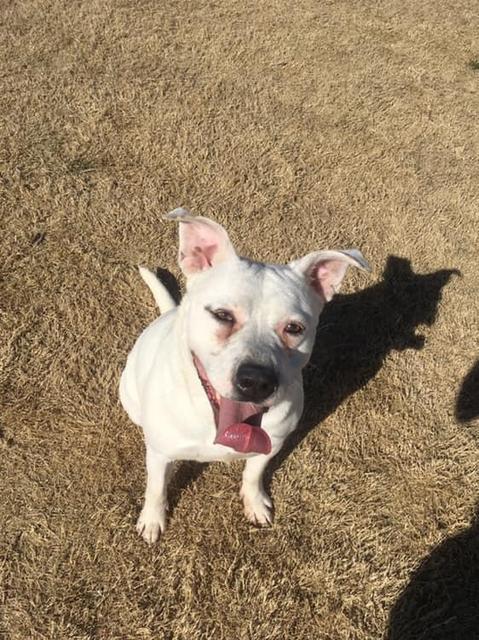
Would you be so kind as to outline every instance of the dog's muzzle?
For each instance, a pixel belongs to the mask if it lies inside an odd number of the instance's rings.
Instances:
[[[261,426],[262,416],[269,409],[249,401],[240,401],[223,397],[216,392],[208,378],[206,371],[197,357],[193,353],[193,359],[199,378],[209,400],[214,414],[217,431],[214,443],[229,447],[240,453],[251,453],[270,454],[272,446],[270,438]]]

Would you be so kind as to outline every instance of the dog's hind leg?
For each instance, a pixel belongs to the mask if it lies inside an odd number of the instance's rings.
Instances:
[[[146,453],[147,483],[146,487],[144,505],[137,523],[137,531],[147,543],[151,544],[157,541],[160,531],[164,532],[166,525],[166,513],[168,508],[167,499],[167,486],[173,467],[173,462],[161,454],[154,451],[146,444]]]

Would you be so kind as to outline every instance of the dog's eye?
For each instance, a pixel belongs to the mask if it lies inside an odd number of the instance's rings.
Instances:
[[[285,327],[284,331],[288,334],[290,335],[297,336],[301,335],[305,330],[304,326],[297,322],[289,322]]]
[[[235,324],[235,319],[232,313],[224,309],[218,309],[214,310],[210,309],[209,310],[212,316],[218,321],[225,324]]]

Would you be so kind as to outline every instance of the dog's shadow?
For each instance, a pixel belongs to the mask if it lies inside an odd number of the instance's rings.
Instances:
[[[387,632],[385,640],[478,640],[479,634],[479,504],[472,522],[468,528],[440,543],[421,563],[412,575],[408,584],[391,610]]]
[[[378,372],[391,350],[421,349],[425,342],[425,337],[415,332],[420,325],[431,326],[435,321],[442,290],[452,276],[460,273],[454,269],[443,269],[429,274],[418,274],[413,271],[409,259],[389,255],[381,281],[354,294],[337,295],[325,308],[320,318],[314,350],[309,364],[303,373],[305,393],[305,409],[299,425],[269,466],[265,476],[265,486],[269,485],[274,472],[309,433],[339,406],[345,399],[368,383]],[[202,474],[205,465],[189,462],[179,468],[172,482],[172,507],[176,504],[185,488]],[[177,298],[179,289],[169,273],[162,269],[157,273]]]

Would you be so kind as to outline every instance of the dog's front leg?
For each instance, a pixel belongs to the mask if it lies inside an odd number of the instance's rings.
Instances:
[[[137,523],[137,531],[147,543],[151,544],[157,541],[160,531],[164,532],[166,526],[167,498],[167,486],[173,465],[172,461],[161,454],[154,451],[146,444],[146,455],[147,483],[146,487],[144,505]]]
[[[243,500],[246,518],[255,524],[264,525],[271,524],[273,520],[271,500],[265,491],[263,485],[263,474],[268,463],[277,452],[277,450],[268,455],[260,455],[247,459],[243,473],[240,494]]]

